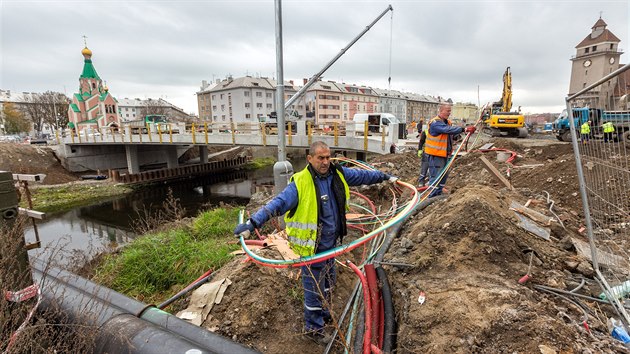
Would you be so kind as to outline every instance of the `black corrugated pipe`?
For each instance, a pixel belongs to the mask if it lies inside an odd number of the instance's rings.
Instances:
[[[361,300],[359,312],[357,317],[355,321],[355,326],[354,348],[354,354],[363,354],[363,341],[365,329],[365,316],[364,307],[362,304],[364,300]],[[356,300],[359,301],[359,299]]]
[[[183,353],[188,351],[192,353],[257,353],[256,351],[182,320],[151,305],[147,305],[110,289],[101,286],[79,276],[54,267],[48,267],[39,259],[32,262],[33,278],[41,287],[42,303],[39,307],[40,311],[58,310],[54,315],[65,316],[68,321],[97,328],[94,353]]]
[[[381,267],[377,267],[376,270],[379,282],[381,286],[382,299],[384,307],[384,321],[383,342],[382,353],[387,354],[392,353],[395,346],[396,338],[396,320],[391,291],[385,270]]]

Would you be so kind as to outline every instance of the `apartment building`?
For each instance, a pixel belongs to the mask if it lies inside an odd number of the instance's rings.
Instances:
[[[350,120],[358,113],[373,113],[377,111],[378,101],[378,97],[372,88],[365,86],[360,86],[342,83],[336,83],[337,86],[343,94],[342,101],[342,121]]]
[[[431,96],[412,93],[405,93],[407,101],[407,116],[408,121],[424,122],[426,124],[433,117],[437,115],[439,99]]]
[[[118,99],[118,108],[120,117],[122,121],[130,121],[140,119],[149,114],[158,114],[165,115],[170,121],[186,121],[193,118],[182,109],[161,98],[157,99],[148,98],[144,100],[137,98],[130,99],[128,98]]]
[[[400,122],[411,122],[407,120],[407,102],[405,94],[399,91],[393,90],[386,90],[377,88],[373,88],[374,93],[378,96],[378,101],[376,111],[383,113],[390,113],[394,115],[398,118]]]
[[[335,122],[339,122],[342,118],[342,103],[343,93],[339,87],[332,81],[318,81],[311,85],[305,94],[306,118],[314,119],[317,124],[326,124]],[[304,79],[304,83],[306,83],[307,79]]]
[[[452,108],[451,119],[456,119],[460,120],[465,123],[470,123],[475,122],[478,117],[478,106],[472,103],[466,103],[458,102],[453,104]]]
[[[272,114],[276,112],[275,103],[277,81],[269,78],[248,76],[237,78],[230,77],[224,80],[218,80],[212,84],[202,81],[202,88],[197,94],[199,113],[201,120],[221,123],[226,122],[257,122],[266,121]],[[300,98],[285,112],[292,117],[299,119],[306,116],[306,107],[304,98]],[[285,101],[294,95],[300,88],[290,81],[284,83]]]

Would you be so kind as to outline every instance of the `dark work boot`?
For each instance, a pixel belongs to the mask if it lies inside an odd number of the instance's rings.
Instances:
[[[328,345],[332,340],[332,336],[331,335],[324,332],[312,331],[304,333],[305,336],[313,341],[319,345],[324,346]]]

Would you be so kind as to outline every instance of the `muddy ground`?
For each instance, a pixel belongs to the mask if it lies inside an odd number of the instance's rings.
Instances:
[[[605,320],[614,314],[609,306],[590,301],[580,301],[588,310],[588,318],[584,318],[583,311],[563,298],[533,289],[535,284],[570,290],[586,279],[580,294],[597,297],[601,291],[594,279],[590,262],[578,254],[570,241],[570,236],[586,241],[586,237],[578,231],[584,224],[572,145],[551,140],[492,139],[495,147],[515,151],[518,155],[512,166],[497,161],[495,152],[471,152],[457,160],[447,185],[450,191],[448,197],[432,204],[407,221],[385,257],[385,261],[413,265],[399,268],[385,265],[393,291],[398,326],[397,353],[626,353],[630,351],[609,336]],[[290,278],[287,271],[260,266],[239,257],[219,271],[217,277],[229,277],[233,283],[227,290],[221,303],[212,309],[211,318],[204,325],[212,330],[266,353],[322,353],[323,348],[301,336],[303,323],[301,284],[299,280]],[[550,240],[542,239],[517,226],[517,217],[509,208],[512,200],[524,204],[531,198],[530,207],[550,217],[547,193],[555,203],[554,210],[567,229],[553,222]],[[418,159],[412,150],[402,154],[373,157],[370,163],[409,182],[415,182],[418,172]],[[338,266],[339,280],[332,303],[333,313],[337,320],[357,279],[350,271]],[[504,176],[509,166],[513,189],[509,190],[486,170],[479,158],[483,153]],[[372,197],[377,205],[387,207],[392,199],[383,185],[361,190]],[[527,273],[530,256],[525,250],[533,250],[531,280],[522,285],[517,281]],[[252,212],[270,196],[256,195],[248,209]],[[361,251],[337,258],[342,261],[361,258]],[[342,353],[344,345],[338,337],[332,352]],[[417,300],[421,291],[427,295],[423,304]],[[585,319],[591,332],[582,325]],[[338,327],[345,332],[346,323]],[[273,256],[274,251],[268,250],[266,254]]]

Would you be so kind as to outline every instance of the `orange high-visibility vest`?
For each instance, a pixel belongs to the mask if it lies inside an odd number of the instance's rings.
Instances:
[[[429,123],[426,135],[426,140],[424,148],[424,153],[435,156],[447,157],[448,138],[448,134],[439,134],[438,136],[434,136],[430,134],[430,125],[437,120],[443,120],[439,116],[435,116]],[[451,124],[450,120],[446,123],[450,126]]]

